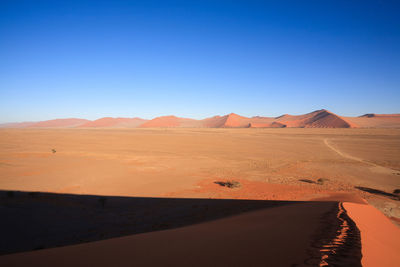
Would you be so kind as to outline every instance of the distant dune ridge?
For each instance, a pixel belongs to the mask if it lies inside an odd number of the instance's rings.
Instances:
[[[89,121],[83,124],[79,125],[79,127],[137,127],[141,125],[145,122],[147,121],[147,120],[139,118],[119,118],[105,117],[93,121]]]
[[[89,120],[76,118],[64,119],[58,119],[36,122],[32,122],[10,123],[0,124],[0,128],[73,128],[77,127],[82,128],[171,128],[175,127],[190,128],[286,128],[284,127],[293,128],[400,128],[400,114],[375,114],[371,113],[362,115],[358,117],[343,117],[324,109],[313,111],[313,112],[301,115],[293,115],[285,114],[278,117],[262,117],[258,116],[250,117],[246,117],[233,113],[222,116],[216,116],[200,120],[177,117],[172,115],[159,117],[149,120],[138,118],[118,118],[106,117],[91,121]]]
[[[44,127],[76,127],[88,122],[90,121],[85,119],[71,118],[67,118],[69,119],[56,119],[52,120],[42,121],[32,124],[26,127],[35,127],[39,128]]]

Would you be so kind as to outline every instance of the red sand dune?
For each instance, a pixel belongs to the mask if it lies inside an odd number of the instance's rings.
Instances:
[[[270,125],[273,120],[273,118],[265,117],[260,117],[258,116],[250,118],[238,115],[234,113],[230,113],[230,114],[223,116],[217,116],[210,118],[209,118],[202,120],[202,124],[204,127],[217,128],[238,128],[251,127],[251,123],[253,125],[258,125],[258,127],[265,127],[259,125]],[[266,126],[269,127],[271,126]]]
[[[58,119],[43,121],[32,124],[27,127],[47,127],[51,128],[62,127],[74,127],[79,126],[87,122],[89,122],[89,120],[83,119],[72,118],[68,119]]]
[[[91,121],[79,126],[80,127],[137,127],[146,122],[147,120],[139,118],[119,118],[106,117]]]
[[[400,128],[400,114],[367,114],[357,117],[344,117],[346,120],[356,124],[363,128]]]
[[[320,218],[338,204],[331,202],[309,202],[282,206],[242,214],[226,218],[179,228],[140,234],[90,243],[1,256],[0,262],[7,266],[266,266],[292,266],[292,264],[301,264],[310,257],[310,245],[315,236],[315,229],[324,225]]]
[[[250,124],[248,123],[247,122],[248,118],[240,116],[236,114],[232,113],[230,113],[227,117],[225,122],[223,126],[224,127],[246,127]]]
[[[344,206],[348,214],[356,224],[360,231],[362,244],[362,265],[366,267],[373,267],[377,266],[394,267],[400,265],[400,229],[397,227],[386,217],[379,211],[372,206],[353,203],[344,203]]]
[[[30,126],[36,123],[37,122],[22,122],[18,123],[6,123],[0,124],[0,128],[25,128]]]
[[[146,122],[139,126],[139,127],[146,128],[156,128],[160,127],[162,128],[167,127],[165,128],[172,127],[196,127],[200,126],[198,121],[193,119],[181,118],[174,116],[161,116],[163,117],[158,117]]]
[[[216,116],[209,118],[203,119],[201,122],[203,127],[212,128],[219,128],[223,126],[227,118],[227,115],[223,116]]]
[[[322,109],[323,110],[318,110],[307,114],[295,116],[286,114],[276,118],[276,121],[281,123],[287,125],[287,127],[315,128],[355,128],[358,126],[354,123],[350,122],[339,116],[326,110]]]
[[[255,116],[250,118],[231,113],[227,115],[210,117],[202,120],[198,120],[187,118],[181,118],[174,116],[164,116],[155,118],[151,120],[146,120],[138,118],[115,118],[107,117],[92,121],[81,119],[59,119],[47,121],[37,122],[12,123],[0,124],[0,128],[50,127],[132,127],[130,128],[141,127],[147,128],[152,127],[189,127],[200,128],[204,127],[209,128],[281,128],[286,127],[309,128],[400,128],[400,114],[367,114],[357,117],[342,117],[323,109],[301,115],[293,115],[285,114],[276,118]]]
[[[249,123],[248,122],[248,118],[232,113],[229,114],[224,116],[216,116],[211,118],[205,119],[201,122],[204,127],[217,128],[223,128],[244,127],[248,127]]]

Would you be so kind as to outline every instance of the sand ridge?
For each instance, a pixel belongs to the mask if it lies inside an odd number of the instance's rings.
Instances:
[[[362,252],[363,256],[362,261],[362,265],[366,267],[381,266],[393,267],[398,266],[400,259],[400,228],[397,227],[391,222],[383,214],[373,207],[369,205],[362,205],[354,203],[344,203],[344,207],[349,215],[355,222],[361,233],[362,245]]]
[[[79,125],[79,127],[137,127],[148,121],[140,118],[117,118],[105,117],[93,121],[89,121],[86,123]]]
[[[344,253],[357,253],[357,246],[353,246],[349,251],[348,239],[342,238],[336,244],[334,252],[326,253],[327,243],[331,240],[336,240],[336,232],[342,225],[338,216],[339,212],[338,203],[334,202],[308,202],[274,207],[199,224],[184,227],[129,236],[84,244],[51,249],[1,256],[0,262],[12,266],[22,266],[27,263],[31,266],[53,265],[57,261],[59,266],[83,266],[87,265],[106,266],[112,265],[127,266],[133,264],[143,266],[211,266],[256,266],[268,264],[274,266],[314,266],[322,262],[336,263],[341,262],[338,256]],[[359,262],[359,257],[351,257],[352,264]],[[156,257],[149,257],[148,251],[155,253]],[[285,252],[285,256],[277,256]],[[334,218],[328,221],[327,217]],[[60,257],[64,260],[59,262]]]
[[[256,116],[252,117],[246,117],[233,113],[222,116],[215,116],[199,120],[195,119],[177,117],[172,115],[157,117],[149,120],[138,118],[117,118],[105,117],[92,121],[81,119],[60,119],[37,122],[9,123],[0,124],[0,128],[22,128],[31,127],[38,128],[81,127],[106,127],[133,128],[137,127],[148,128],[164,128],[179,127],[188,128],[192,127],[197,128],[281,128],[285,127],[304,128],[400,128],[400,118],[399,114],[368,114],[357,117],[343,117],[324,109],[320,109],[303,115],[293,115],[285,114],[276,118]]]

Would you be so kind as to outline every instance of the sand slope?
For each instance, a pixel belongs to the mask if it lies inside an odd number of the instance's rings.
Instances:
[[[66,127],[75,127],[83,124],[90,121],[84,119],[71,118],[69,119],[58,119],[43,121],[32,124],[27,127],[31,127],[40,128],[43,127],[49,128]]]
[[[359,117],[344,117],[346,120],[356,124],[360,127],[367,128],[399,128],[400,126],[400,114],[366,114]]]
[[[182,118],[174,116],[170,115],[172,116],[164,116],[155,118],[140,125],[141,128],[160,128],[179,127],[198,127],[199,124],[197,120],[192,119]]]
[[[220,117],[221,116],[217,116],[210,118],[206,119],[202,121],[202,125],[205,127],[216,128],[227,128],[248,127],[249,125],[249,118],[238,115],[234,113],[230,113],[230,114]]]
[[[358,126],[354,123],[352,123],[337,115],[326,110],[322,109],[323,110],[318,110],[304,115],[300,115],[296,116],[286,114],[275,119],[280,123],[289,127],[312,128],[355,128]]]
[[[292,266],[292,264],[314,264],[319,262],[319,256],[310,259],[310,245],[322,223],[321,218],[325,214],[332,212],[332,208],[336,206],[336,202],[314,202],[288,205],[266,209],[195,225],[173,229],[142,234],[72,246],[24,253],[13,254],[0,257],[0,264],[10,266],[154,266]]]
[[[147,121],[147,120],[139,118],[119,118],[106,117],[91,121],[90,121],[86,123],[79,126],[80,127],[137,127]]]
[[[6,123],[0,124],[0,128],[25,128],[30,126],[36,123],[37,122],[22,122],[18,123]]]
[[[362,252],[363,256],[362,261],[362,265],[366,267],[372,267],[379,266],[392,267],[399,266],[400,260],[400,228],[396,227],[389,219],[376,209],[369,205],[364,205],[353,203],[343,203],[350,217],[354,220],[361,232],[362,248]]]

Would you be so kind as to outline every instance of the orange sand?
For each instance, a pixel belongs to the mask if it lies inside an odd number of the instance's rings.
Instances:
[[[399,188],[400,158],[400,131],[396,129],[221,129],[79,129],[0,129],[0,189],[122,196],[158,196],[181,197],[339,201],[363,202],[362,198],[368,198],[369,203],[379,198],[386,215],[399,218],[399,201],[384,195],[376,195],[359,190],[355,186],[369,187],[387,194]],[[4,263],[18,262],[22,265],[28,262],[39,265],[45,261],[51,264],[62,258],[66,265],[83,264],[118,264],[120,260],[129,264],[157,260],[189,265],[207,265],[205,254],[210,256],[213,262],[242,263],[250,265],[265,261],[268,256],[272,265],[286,265],[302,259],[310,231],[320,225],[321,212],[325,212],[328,204],[316,202],[270,209],[260,212],[220,220],[187,227],[68,247],[0,257]],[[394,258],[392,250],[367,238],[387,240],[391,234],[398,239],[398,232],[382,214],[369,208],[366,216],[346,203],[345,207],[360,229],[363,241],[365,262],[373,264],[378,256],[383,263]],[[221,187],[213,182],[221,180],[235,180],[241,182],[241,187],[232,189]],[[238,125],[248,121],[236,117],[231,123]],[[398,245],[388,239],[387,243],[398,251]],[[375,255],[373,251],[381,245],[385,248]],[[155,251],[160,257],[149,256],[148,251]],[[320,178],[327,179],[322,185],[315,182]],[[174,124],[180,118],[169,118]],[[247,249],[254,244],[254,250]],[[220,117],[212,120],[225,120]],[[258,117],[249,119],[264,120]],[[287,243],[293,239],[293,244]]]
[[[355,222],[361,233],[362,247],[362,252],[363,256],[362,261],[363,266],[367,267],[371,266],[372,267],[379,266],[392,267],[399,266],[400,260],[400,228],[396,227],[392,222],[379,211],[370,205],[364,205],[353,203],[344,203],[344,206],[350,216]]]
[[[0,128],[15,128],[38,127],[102,127],[108,127],[133,128],[137,127],[148,128],[169,128],[173,127],[196,128],[279,128],[287,127],[302,128],[400,128],[400,114],[368,114],[358,117],[343,117],[323,109],[302,115],[291,115],[285,114],[276,118],[255,116],[250,118],[231,113],[224,116],[216,116],[200,120],[185,118],[181,118],[174,116],[161,116],[148,121],[140,118],[115,118],[107,117],[91,121],[80,119],[60,119],[38,122],[8,123],[0,124]]]

